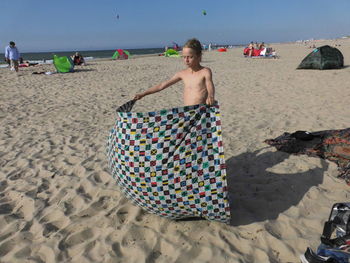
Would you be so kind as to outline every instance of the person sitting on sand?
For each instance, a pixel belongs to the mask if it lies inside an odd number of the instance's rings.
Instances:
[[[19,67],[24,67],[35,66],[39,64],[40,63],[32,62],[27,61],[29,60],[23,61],[23,58],[21,56],[20,61]]]
[[[255,42],[255,49],[259,49],[259,43],[257,42]]]
[[[86,65],[85,62],[85,61],[82,55],[78,52],[76,52],[72,57],[72,58],[74,65]]]
[[[275,49],[272,48],[271,51],[271,56],[274,58],[278,58],[277,54],[275,50]]]
[[[253,40],[248,46],[249,51],[248,56],[252,56],[254,51],[254,45]]]
[[[24,63],[29,66],[35,66],[39,64],[40,63],[34,62],[25,61]]]
[[[261,44],[259,44],[259,50],[261,50],[265,48],[265,46],[264,42],[261,42]]]
[[[182,57],[187,68],[177,73],[170,79],[150,88],[144,92],[135,95],[134,100],[139,100],[145,96],[158,92],[182,80],[184,83],[183,99],[185,107],[186,106],[201,104],[213,105],[215,101],[214,97],[215,95],[215,90],[212,78],[212,73],[210,68],[200,65],[202,54],[202,47],[201,42],[194,38],[187,41],[182,50]]]
[[[254,53],[254,45],[253,40],[244,50],[244,55],[247,56],[252,57]]]
[[[173,49],[176,51],[178,51],[180,48],[178,44],[176,43],[174,43]]]

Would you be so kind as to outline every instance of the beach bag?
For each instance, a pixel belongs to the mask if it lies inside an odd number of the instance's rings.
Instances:
[[[321,238],[321,243],[318,248],[315,254],[309,247],[306,251],[305,254],[301,256],[301,261],[304,263],[317,263],[321,262],[342,263],[350,263],[350,203],[337,203],[333,205],[329,218],[327,222],[325,222],[323,232]]]

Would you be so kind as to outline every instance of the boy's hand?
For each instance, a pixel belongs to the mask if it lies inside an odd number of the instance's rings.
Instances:
[[[212,106],[215,102],[215,101],[214,97],[210,97],[208,96],[206,100],[206,104],[210,106]]]
[[[143,97],[145,96],[141,94],[136,94],[134,98],[134,100],[139,100]]]

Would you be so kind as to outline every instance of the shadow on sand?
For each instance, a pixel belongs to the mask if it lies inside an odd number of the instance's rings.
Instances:
[[[74,68],[74,72],[84,72],[97,71],[95,69],[83,68]]]
[[[244,153],[226,160],[227,168],[227,177],[231,211],[231,220],[230,225],[236,226],[248,224],[266,220],[276,219],[278,215],[293,206],[298,204],[299,202],[311,187],[322,183],[324,171],[328,168],[327,161],[321,160],[322,167],[317,167],[301,173],[279,174],[267,171],[267,169],[272,167],[288,158],[291,155],[281,152],[266,152],[262,153],[259,149],[258,151]]]

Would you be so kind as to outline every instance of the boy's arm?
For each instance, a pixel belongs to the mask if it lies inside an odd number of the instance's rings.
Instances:
[[[180,74],[178,73],[172,77],[172,78],[146,90],[145,92],[141,93],[135,95],[134,100],[138,100],[144,97],[144,96],[152,94],[160,91],[176,83],[181,80]]]
[[[212,105],[215,103],[215,89],[212,78],[212,73],[210,69],[208,68],[206,71],[205,78],[205,82],[207,90],[208,95],[207,97],[206,104],[211,106]]]

